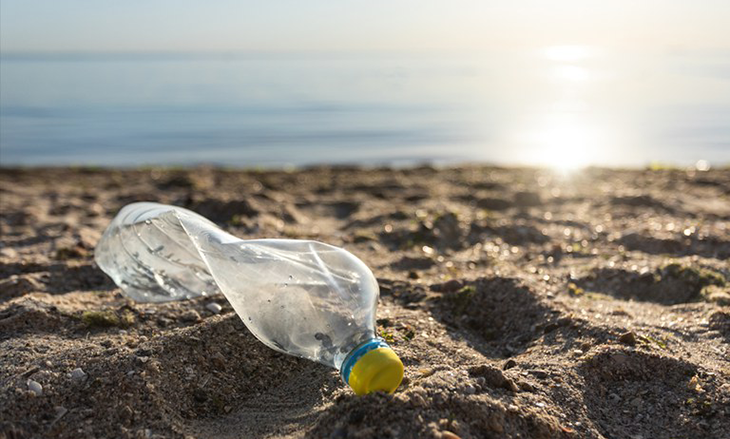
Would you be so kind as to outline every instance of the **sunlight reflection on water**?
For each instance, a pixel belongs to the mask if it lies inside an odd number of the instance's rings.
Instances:
[[[651,160],[647,154],[632,156],[631,145],[639,145],[641,140],[631,123],[625,123],[631,118],[631,112],[619,107],[636,102],[624,102],[616,108],[612,94],[618,89],[614,65],[599,50],[583,46],[556,46],[547,48],[541,52],[544,63],[539,64],[537,77],[528,80],[545,85],[526,101],[521,113],[515,115],[502,140],[507,147],[522,154],[521,161],[528,164],[549,167],[565,172],[591,165],[635,165],[638,160]]]
[[[529,125],[516,128],[516,137],[526,144],[534,152],[533,159],[535,163],[562,171],[571,171],[600,161],[600,152],[611,146],[607,142],[610,132],[615,132],[616,128],[610,129],[593,120],[592,109],[585,101],[586,88],[593,85],[585,82],[596,79],[589,68],[576,64],[597,54],[589,48],[582,46],[556,46],[545,49],[545,57],[553,63],[548,70],[559,83],[556,89],[562,91],[551,104],[546,105],[548,109],[541,114]]]

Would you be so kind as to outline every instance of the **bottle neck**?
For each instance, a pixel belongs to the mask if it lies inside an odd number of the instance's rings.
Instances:
[[[341,371],[341,375],[345,383],[349,385],[349,379],[352,369],[359,359],[369,352],[376,349],[385,347],[389,349],[389,345],[381,338],[373,338],[368,340],[354,348],[345,358],[342,364]]]

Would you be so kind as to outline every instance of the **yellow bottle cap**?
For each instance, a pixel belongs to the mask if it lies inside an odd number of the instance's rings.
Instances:
[[[389,393],[393,393],[401,383],[404,373],[404,367],[401,361],[395,352],[389,347],[380,347],[366,353],[361,357],[356,362],[349,373],[348,383],[357,395],[364,395],[376,391],[383,391]]]

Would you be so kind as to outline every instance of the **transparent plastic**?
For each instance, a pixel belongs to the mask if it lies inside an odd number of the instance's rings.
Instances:
[[[312,360],[340,369],[344,360],[356,347],[375,339],[375,315],[379,291],[377,281],[368,267],[355,256],[343,249],[316,241],[279,239],[242,240],[223,231],[210,221],[188,209],[154,203],[134,203],[123,208],[108,227],[96,248],[96,262],[121,288],[124,294],[137,301],[152,302],[178,300],[222,292],[248,328],[261,342],[278,351]]]

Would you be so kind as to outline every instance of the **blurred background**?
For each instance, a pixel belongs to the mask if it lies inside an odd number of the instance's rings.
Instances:
[[[114,166],[210,164],[243,167],[273,167],[327,163],[377,165],[484,163],[507,165],[537,165],[569,170],[590,165],[621,167],[668,166],[726,166],[730,161],[730,3],[726,0],[618,0],[609,2],[571,0],[491,2],[461,0],[449,2],[419,1],[324,2],[170,1],[3,0],[0,4],[0,164],[5,165],[85,165]]]

